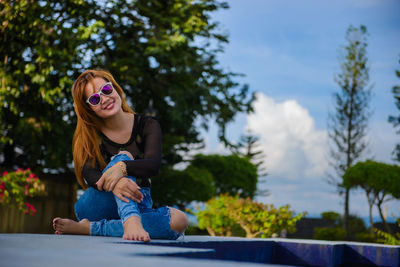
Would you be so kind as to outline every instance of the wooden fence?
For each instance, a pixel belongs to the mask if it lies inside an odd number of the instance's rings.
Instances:
[[[33,215],[26,215],[15,206],[6,206],[0,205],[0,233],[54,233],[52,226],[52,222],[53,218],[58,217],[76,219],[74,212],[74,204],[76,201],[76,192],[79,187],[72,174],[62,174],[60,175],[48,174],[39,175],[40,180],[46,185],[47,196],[36,197],[28,199],[28,203],[32,204],[36,208],[37,212]]]

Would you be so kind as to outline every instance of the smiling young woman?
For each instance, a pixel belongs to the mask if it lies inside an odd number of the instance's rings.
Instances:
[[[122,88],[118,85],[110,73],[102,70],[87,70],[78,77],[74,84],[72,91],[75,110],[78,119],[73,141],[73,152],[75,173],[79,183],[86,191],[79,199],[75,205],[75,213],[79,222],[68,219],[56,218],[52,221],[56,234],[84,234],[110,236],[121,236],[125,239],[141,241],[148,241],[152,238],[175,239],[182,235],[188,224],[187,216],[182,212],[171,207],[152,208],[152,201],[150,193],[151,183],[150,178],[158,173],[161,161],[161,127],[155,118],[135,114],[126,102]]]

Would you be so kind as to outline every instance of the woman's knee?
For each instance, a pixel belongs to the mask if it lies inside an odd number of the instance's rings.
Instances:
[[[91,221],[96,221],[102,219],[118,219],[119,217],[116,203],[115,202],[114,195],[110,192],[99,191],[95,189],[90,187],[85,192],[77,201],[74,206],[76,216],[78,220],[85,218]]]
[[[177,231],[178,233],[182,233],[185,231],[189,224],[189,221],[187,215],[183,212],[179,210],[174,208],[170,208],[170,212],[171,216],[170,225],[171,230]]]

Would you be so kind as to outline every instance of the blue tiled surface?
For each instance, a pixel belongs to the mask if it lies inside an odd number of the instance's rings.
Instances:
[[[395,267],[400,266],[400,246],[389,246],[377,244],[346,242],[334,242],[311,240],[279,239],[256,239],[213,237],[186,237],[185,241],[175,242],[166,242],[154,241],[148,245],[161,246],[171,246],[175,247],[213,249],[216,251],[215,259],[259,263],[305,266],[391,266]]]
[[[371,266],[391,266],[396,267],[400,265],[400,247],[362,243],[317,241],[312,240],[276,239],[255,239],[200,236],[187,236],[182,240],[172,241],[156,240],[146,243],[127,241],[120,238],[64,235],[12,234],[0,234],[0,266],[119,266],[159,266],[166,267],[187,266],[194,267],[207,265],[224,267],[233,266],[262,266]]]

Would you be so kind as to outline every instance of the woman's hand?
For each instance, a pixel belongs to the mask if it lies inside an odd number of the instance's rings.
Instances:
[[[113,190],[112,190],[114,194],[115,195],[120,199],[125,202],[129,202],[128,198],[138,203],[142,201],[143,197],[142,193],[140,191],[139,192],[140,188],[133,180],[124,177],[120,179]]]
[[[121,161],[111,167],[105,172],[103,174],[100,179],[96,182],[97,188],[98,190],[102,191],[103,189],[106,191],[112,191],[120,179],[125,176],[124,173],[123,169],[124,167],[126,171],[126,164],[125,163]],[[125,167],[121,166],[123,163]]]

